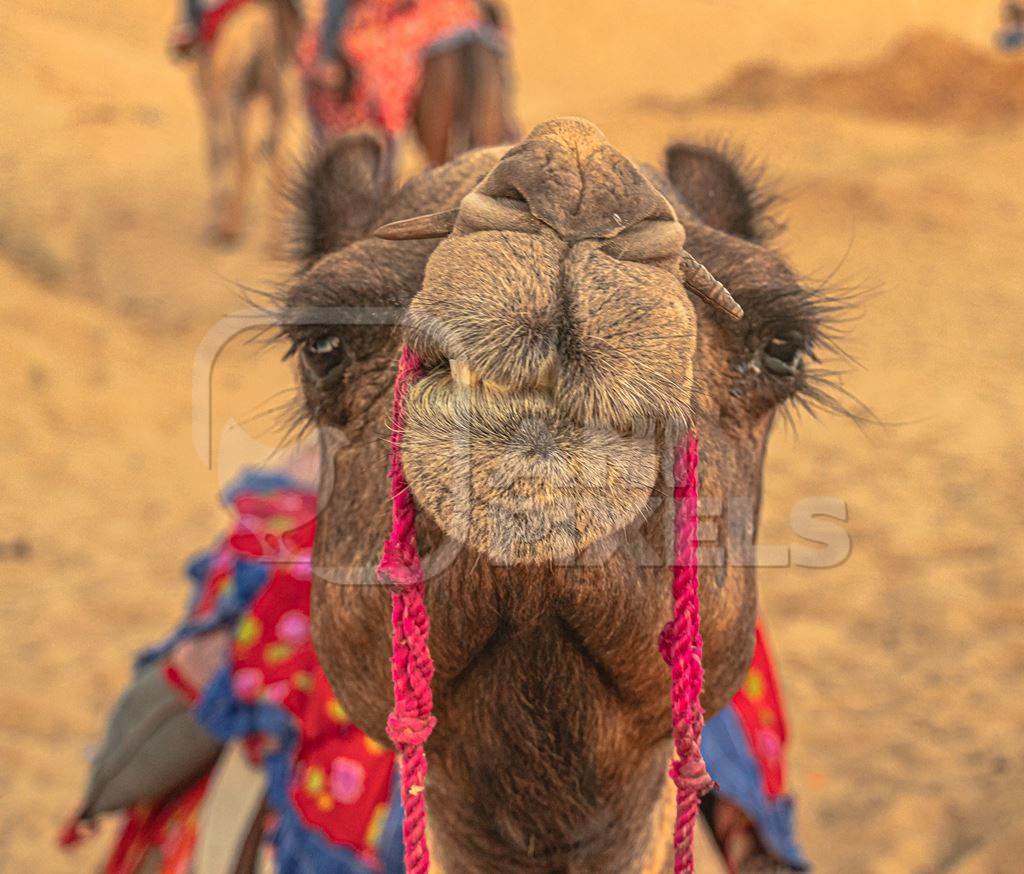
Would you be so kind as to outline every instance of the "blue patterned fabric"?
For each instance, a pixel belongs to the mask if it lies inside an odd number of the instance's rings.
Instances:
[[[717,714],[706,723],[702,737],[702,751],[710,775],[719,785],[717,792],[742,809],[752,821],[763,844],[777,859],[796,871],[808,871],[810,867],[795,839],[792,799],[787,796],[770,799],[763,791],[760,771],[756,760],[749,748],[746,735],[734,710],[730,706]]]
[[[264,755],[263,763],[268,783],[267,800],[279,817],[272,839],[275,849],[278,874],[376,874],[348,848],[329,843],[323,835],[305,825],[292,804],[289,791],[292,775],[292,757],[297,740],[297,732],[290,715],[282,709],[266,702],[244,703],[237,699],[232,688],[230,666],[225,666],[205,689],[194,709],[197,720],[209,731],[224,742],[243,739],[256,733],[277,740],[277,749]],[[396,806],[394,802],[379,850],[385,874],[403,874],[400,824],[398,830],[398,867],[394,867],[394,832],[391,824]],[[394,793],[393,798],[397,800],[400,793]]]
[[[400,792],[393,790],[391,807],[377,849],[382,868],[373,870],[350,848],[331,843],[324,835],[304,822],[289,796],[293,778],[293,758],[300,736],[292,713],[268,700],[242,701],[237,697],[232,681],[232,665],[226,663],[202,691],[192,710],[199,722],[221,741],[242,740],[256,734],[273,741],[272,750],[263,754],[262,765],[267,777],[267,800],[279,817],[271,838],[275,848],[277,874],[404,874],[402,842]],[[239,555],[232,566],[232,584],[220,594],[213,613],[198,621],[186,621],[167,640],[140,656],[140,665],[166,656],[181,640],[222,626],[234,629],[272,577],[266,561],[248,561]],[[278,491],[303,490],[292,477],[279,473],[248,470],[225,489],[220,499],[230,509],[242,495],[270,495]],[[226,546],[223,538],[210,549],[189,562],[188,573],[195,589],[187,613],[192,613],[214,559]]]

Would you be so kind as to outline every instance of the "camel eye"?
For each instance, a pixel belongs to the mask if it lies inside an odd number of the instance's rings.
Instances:
[[[774,337],[766,344],[763,354],[763,359],[764,368],[771,373],[782,376],[795,376],[803,366],[803,358],[805,351],[805,344],[803,338],[795,332],[790,332],[784,335]]]
[[[337,370],[345,361],[345,351],[340,336],[330,334],[311,338],[305,341],[302,347],[302,361],[308,373],[318,379],[324,378]]]
[[[341,349],[341,341],[339,337],[335,335],[327,335],[312,339],[307,342],[307,350],[314,355],[319,356],[324,356],[333,354]]]

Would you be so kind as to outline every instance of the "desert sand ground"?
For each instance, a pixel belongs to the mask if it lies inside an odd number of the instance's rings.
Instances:
[[[868,0],[837,2],[515,0],[508,4],[515,29],[520,111],[527,125],[557,114],[587,115],[633,157],[655,160],[669,138],[726,136],[766,163],[790,198],[781,245],[804,273],[870,290],[844,341],[855,360],[845,384],[888,425],[863,429],[839,417],[804,417],[775,435],[769,461],[763,542],[794,544],[788,516],[798,500],[831,495],[847,503],[852,554],[835,569],[770,569],[762,575],[764,609],[776,648],[792,721],[791,778],[804,847],[822,872],[1017,872],[1024,858],[1024,633],[1024,450],[1021,254],[1024,249],[1024,126],[1008,114],[982,113],[984,123],[952,114],[874,112],[889,90],[873,59],[912,29],[927,25],[983,50],[995,25],[996,0]],[[101,857],[109,833],[69,857],[54,848],[53,833],[73,803],[105,712],[128,675],[131,652],[164,632],[183,603],[182,561],[212,536],[222,518],[214,497],[230,472],[274,443],[273,427],[252,417],[291,382],[276,353],[235,341],[221,356],[214,371],[214,465],[208,470],[192,445],[192,361],[200,341],[223,315],[241,307],[240,287],[271,288],[288,270],[263,256],[264,207],[242,249],[216,253],[202,241],[206,192],[199,115],[187,70],[171,66],[161,49],[173,4],[24,0],[0,10],[0,406],[0,580],[0,872],[88,871]],[[842,100],[803,85],[750,106],[703,99],[745,64],[766,58],[784,66],[796,83],[849,68]],[[936,38],[938,68],[961,63],[964,82],[977,72],[953,43]]]

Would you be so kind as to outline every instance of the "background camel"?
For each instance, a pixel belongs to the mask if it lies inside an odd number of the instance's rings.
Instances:
[[[651,852],[651,824],[662,800],[670,734],[666,670],[655,643],[669,612],[672,450],[686,421],[694,421],[703,441],[702,495],[724,557],[705,569],[701,592],[706,676],[703,704],[713,714],[731,697],[750,663],[757,582],[743,543],[756,528],[766,440],[779,406],[820,389],[804,361],[827,341],[829,301],[804,286],[766,240],[761,196],[728,159],[715,151],[684,145],[671,149],[670,179],[627,161],[588,121],[564,119],[542,125],[512,150],[482,150],[414,179],[379,209],[382,222],[448,209],[433,217],[402,222],[321,258],[289,291],[282,322],[296,349],[308,410],[327,432],[325,483],[315,553],[314,627],[321,658],[345,709],[366,732],[382,741],[390,699],[389,593],[370,582],[389,519],[384,441],[400,330],[323,324],[329,307],[407,307],[404,336],[426,363],[428,373],[410,390],[403,450],[406,475],[424,514],[419,533],[427,559],[438,724],[429,744],[428,803],[442,867],[457,872],[641,871]],[[747,314],[740,323],[684,291],[680,258],[684,245],[734,292]],[[343,227],[366,219],[342,212],[321,219]],[[753,499],[753,511],[738,524],[732,501]]]
[[[294,104],[295,87],[293,58],[301,24],[297,8],[291,0],[258,0],[244,4],[226,17],[211,43],[201,43],[198,52],[198,86],[207,129],[209,170],[212,189],[211,237],[217,243],[231,243],[237,240],[243,229],[250,178],[250,156],[247,136],[253,104],[259,97],[266,100],[270,114],[261,150],[269,165],[272,191],[279,192],[285,188],[286,168],[283,146],[284,130],[290,106]]]
[[[777,427],[769,443],[760,541],[774,565],[758,569],[760,598],[776,650],[791,719],[790,773],[801,837],[821,874],[893,874],[921,870],[966,874],[1016,871],[1024,854],[1024,699],[1006,692],[1020,684],[1024,519],[1020,502],[1024,439],[1019,246],[1024,188],[1011,184],[1024,164],[1023,129],[988,100],[997,125],[981,127],[886,112],[890,89],[856,84],[838,101],[770,100],[757,106],[694,100],[761,58],[804,76],[867,68],[915,26],[938,28],[932,57],[973,82],[978,71],[951,43],[989,52],[999,4],[966,0],[876,0],[765,4],[756,0],[553,3],[507,0],[516,45],[517,103],[526,125],[563,114],[588,116],[625,155],[660,164],[665,142],[724,134],[770,166],[788,197],[779,245],[810,284],[862,284],[876,291],[842,343],[857,360],[845,384],[895,427],[865,432],[843,416],[799,417],[799,431]],[[163,43],[175,9],[165,0],[33,1],[6,5],[0,84],[0,272],[3,281],[0,524],[0,657],[8,668],[0,692],[0,868],[57,874],[94,869],[109,849],[110,828],[75,855],[62,854],[49,838],[68,810],[109,706],[126,683],[131,653],[162,636],[182,605],[181,563],[225,523],[215,495],[241,464],[260,462],[280,438],[266,411],[294,384],[293,368],[239,340],[223,350],[213,370],[213,466],[198,459],[191,429],[196,350],[217,320],[240,307],[237,283],[264,289],[280,274],[255,238],[226,251],[200,244],[205,195],[202,120],[189,78],[167,61]],[[794,565],[785,555],[816,548],[795,533],[790,516],[811,496],[832,496],[847,507],[850,557],[832,568]],[[929,82],[928,70],[909,57],[899,70]],[[699,859],[701,874],[722,874],[712,852]]]
[[[271,195],[278,196],[287,189],[287,165],[289,156],[287,130],[289,114],[298,111],[295,53],[302,23],[298,6],[291,0],[259,0],[243,5],[228,15],[210,42],[201,44],[198,51],[198,86],[207,129],[209,170],[212,190],[210,237],[217,243],[234,243],[243,232],[251,178],[251,156],[247,137],[256,101],[263,99],[269,109],[261,152],[268,164]],[[414,128],[429,163],[438,164],[467,148],[504,142],[515,134],[511,105],[511,81],[504,52],[479,36],[428,52],[413,114]],[[482,8],[490,30],[496,33],[501,25],[497,9],[486,3]],[[271,250],[278,249],[278,239],[272,235]]]
[[[409,124],[429,164],[436,166],[469,148],[508,142],[517,136],[518,127],[512,105],[512,77],[507,43],[509,34],[498,7],[491,2],[479,2],[480,21],[455,36],[440,34],[433,44],[407,46],[408,51],[422,53],[421,79],[410,99]],[[386,65],[367,71],[347,60],[340,63],[342,82],[336,91],[325,90],[317,74],[317,65],[307,58],[309,47],[303,47],[303,64],[308,66],[306,84],[310,116],[320,140],[328,140],[352,129],[357,122],[345,116],[346,108],[375,116],[385,114],[376,103],[374,85],[364,94],[359,87],[362,77],[379,78],[391,74]],[[374,8],[368,22],[349,22],[366,30],[385,40],[393,24],[386,9]],[[411,4],[404,12],[411,20],[431,18],[426,5]],[[313,33],[319,33],[320,24],[314,15],[311,26]],[[401,4],[397,4],[397,12],[402,14]]]

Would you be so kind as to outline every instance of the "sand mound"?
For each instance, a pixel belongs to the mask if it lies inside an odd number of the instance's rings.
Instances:
[[[711,89],[699,102],[703,105],[729,105],[757,108],[790,105],[830,108],[839,111],[927,123],[982,127],[1005,125],[1024,118],[1024,61],[1004,58],[937,31],[910,31],[878,58],[862,65],[833,67],[795,73],[770,60],[740,66],[727,80]]]

